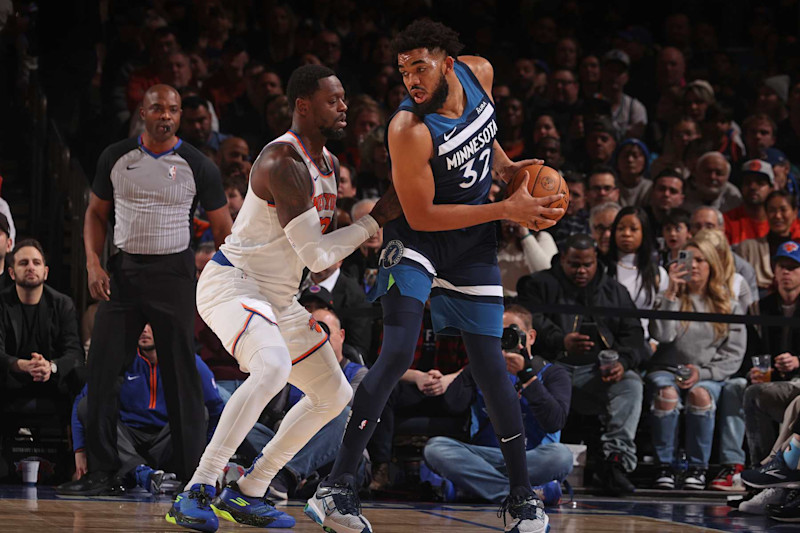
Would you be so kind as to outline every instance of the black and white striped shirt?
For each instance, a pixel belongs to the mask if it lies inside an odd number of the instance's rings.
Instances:
[[[198,200],[207,212],[226,206],[227,201],[218,169],[203,153],[181,140],[170,150],[157,155],[146,148],[139,137],[121,141],[106,148],[100,156],[92,189],[100,199],[113,202],[115,215],[114,242],[116,247],[130,254],[165,255],[184,251],[189,247],[191,236],[191,219]]]

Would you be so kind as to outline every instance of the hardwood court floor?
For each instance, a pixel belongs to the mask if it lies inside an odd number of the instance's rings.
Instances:
[[[167,524],[163,518],[170,504],[169,499],[144,497],[139,502],[135,499],[62,499],[55,496],[52,488],[36,487],[0,486],[0,532],[40,533],[75,532],[178,532],[187,530]],[[562,504],[559,508],[548,509],[553,533],[559,532],[626,533],[632,532],[665,533],[715,531],[797,531],[797,527],[788,529],[760,517],[746,517],[719,503],[678,501],[666,502],[583,499],[572,504]],[[449,505],[380,502],[364,504],[364,511],[377,533],[461,533],[503,531],[502,519],[496,516],[497,506],[481,505]],[[302,514],[302,502],[291,502],[281,508],[298,520],[293,529],[270,529],[275,532],[318,533],[322,530]],[[219,532],[239,532],[256,531],[248,527],[221,521]]]

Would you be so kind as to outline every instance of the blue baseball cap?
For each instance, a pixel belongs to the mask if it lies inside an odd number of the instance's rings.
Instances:
[[[784,152],[774,147],[770,147],[765,150],[765,158],[768,163],[774,167],[774,166],[782,164],[788,161],[788,159]]]
[[[781,257],[785,257],[790,259],[800,264],[800,244],[794,241],[788,241],[783,243],[779,246],[778,250],[775,256],[775,260]]]

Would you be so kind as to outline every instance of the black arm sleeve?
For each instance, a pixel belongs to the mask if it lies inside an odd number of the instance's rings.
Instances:
[[[565,426],[571,402],[571,380],[568,373],[561,367],[552,365],[543,373],[543,380],[536,379],[521,392],[528,402],[531,412],[541,427],[548,433],[559,431]]]

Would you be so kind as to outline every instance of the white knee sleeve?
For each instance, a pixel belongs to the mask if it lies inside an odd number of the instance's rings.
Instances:
[[[214,485],[217,477],[258,419],[267,404],[285,385],[291,370],[291,361],[288,350],[283,346],[259,346],[258,325],[243,338],[238,350],[250,371],[250,375],[245,381],[233,394],[224,409],[216,430],[201,459],[199,466],[188,486],[199,483]]]
[[[285,416],[275,437],[266,445],[254,466],[239,482],[239,486],[246,495],[258,497],[263,495],[275,474],[324,426],[331,420],[340,414],[352,397],[352,390],[341,369],[330,345],[327,341],[319,350],[294,366],[288,381],[306,394]]]
[[[331,419],[338,415],[352,399],[353,391],[342,370],[329,343],[326,343],[312,356],[294,366],[289,377],[289,382],[302,391],[312,404],[317,412],[331,412]]]

